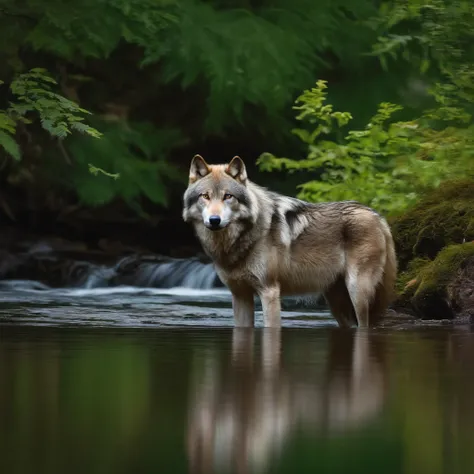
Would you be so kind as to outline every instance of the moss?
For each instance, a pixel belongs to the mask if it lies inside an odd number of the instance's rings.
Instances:
[[[474,242],[464,243],[464,244],[448,246],[440,252],[434,261],[429,264],[424,266],[421,272],[421,280],[417,292],[425,291],[431,288],[443,288],[447,285],[461,266],[464,261],[474,255]]]
[[[474,240],[474,180],[456,180],[446,182],[441,185],[433,192],[424,198],[415,206],[402,215],[391,220],[391,226],[396,244],[399,267],[402,272],[407,269],[409,262],[415,258],[434,259],[440,251],[446,246]]]
[[[465,244],[452,245],[447,247],[442,250],[432,262],[426,262],[422,265],[422,260],[418,260],[418,270],[413,269],[415,282],[407,288],[405,287],[400,301],[405,304],[408,303],[420,317],[427,319],[436,319],[453,318],[454,315],[451,302],[449,300],[448,287],[456,277],[464,262],[474,256],[474,242],[463,243]],[[416,263],[412,261],[412,266]]]
[[[401,308],[409,309],[411,300],[420,282],[420,276],[422,273],[424,268],[432,263],[432,261],[426,258],[416,258],[410,262],[406,271],[399,274],[396,284],[397,298],[397,306]]]
[[[414,281],[417,281],[417,277],[425,266],[430,264],[432,261],[427,258],[416,258],[409,262],[407,269],[404,272],[400,273],[397,281],[397,285],[396,289],[399,294],[402,294],[414,286]]]

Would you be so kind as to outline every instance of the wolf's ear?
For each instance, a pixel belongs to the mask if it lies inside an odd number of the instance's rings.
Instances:
[[[189,176],[189,184],[193,183],[209,174],[211,171],[209,166],[203,158],[199,155],[195,155],[191,162]]]
[[[226,168],[226,173],[230,175],[233,178],[243,183],[247,180],[247,174],[245,165],[243,161],[239,156],[235,156],[231,161]]]

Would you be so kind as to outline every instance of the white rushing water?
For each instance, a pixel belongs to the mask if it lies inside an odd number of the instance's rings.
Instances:
[[[112,266],[91,266],[88,272],[82,275],[75,285],[89,289],[121,285],[141,287],[164,288],[174,288],[179,287],[192,289],[209,290],[221,286],[213,265],[209,263],[203,263],[196,259],[177,259],[165,261],[137,261],[130,257],[125,257]]]

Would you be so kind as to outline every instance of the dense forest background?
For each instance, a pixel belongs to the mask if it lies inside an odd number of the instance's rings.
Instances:
[[[363,200],[383,212],[396,214],[418,200],[423,192],[439,185],[445,179],[472,174],[473,141],[471,112],[474,101],[474,39],[472,2],[459,0],[357,0],[138,0],[0,1],[0,224],[44,232],[74,232],[84,238],[96,229],[116,233],[132,224],[159,229],[166,222],[180,220],[181,204],[190,158],[198,152],[211,162],[225,161],[238,154],[247,162],[252,179],[280,191],[312,200],[349,198]]]

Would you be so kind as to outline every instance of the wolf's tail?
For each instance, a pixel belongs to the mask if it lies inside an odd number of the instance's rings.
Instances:
[[[369,315],[369,324],[372,325],[378,322],[384,314],[389,305],[393,302],[395,295],[395,285],[397,274],[397,262],[393,238],[389,227],[386,221],[382,218],[382,228],[385,238],[386,260],[383,275],[381,280],[377,285],[374,298],[370,306]]]

